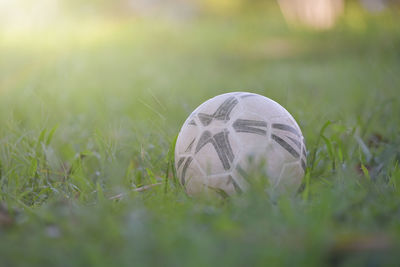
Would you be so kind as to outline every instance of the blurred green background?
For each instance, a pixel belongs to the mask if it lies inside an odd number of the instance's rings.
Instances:
[[[252,0],[92,0],[88,1],[66,0],[0,0],[0,265],[9,266],[165,265],[178,266],[231,265],[240,266],[259,265],[368,265],[399,264],[400,210],[399,128],[400,118],[400,21],[399,2],[394,0],[284,0],[274,1]],[[227,200],[202,200],[188,198],[173,177],[171,152],[174,140],[184,120],[199,104],[216,95],[232,91],[250,91],[264,95],[282,104],[298,121],[308,144],[308,170],[304,183],[296,196],[271,196],[260,190]],[[150,189],[138,192],[145,185],[156,185]]]

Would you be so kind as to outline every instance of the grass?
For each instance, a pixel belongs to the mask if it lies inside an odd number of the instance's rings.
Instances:
[[[134,21],[82,23],[56,31],[49,29],[21,35],[5,35],[0,46],[0,251],[1,266],[81,266],[139,265],[194,266],[217,265],[226,266],[305,265],[377,266],[398,264],[400,244],[400,121],[398,92],[400,88],[400,36],[396,25],[398,18],[391,13],[378,17],[345,17],[334,30],[323,33],[288,29],[283,21],[275,16],[256,16],[236,18],[210,18],[185,22],[138,20]],[[289,110],[300,124],[308,145],[308,171],[301,188],[295,196],[274,196],[256,188],[244,195],[224,200],[204,200],[188,198],[173,178],[173,171],[170,167],[174,140],[183,121],[197,105],[217,94],[237,90],[259,93],[278,101]],[[139,188],[157,183],[162,184],[140,192]]]

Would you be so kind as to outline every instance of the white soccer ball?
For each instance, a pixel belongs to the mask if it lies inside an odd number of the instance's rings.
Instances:
[[[178,136],[175,149],[175,165],[179,179],[189,195],[222,191],[229,195],[242,192],[249,188],[252,178],[248,174],[252,172],[255,167],[259,168],[265,177],[268,177],[271,188],[294,190],[298,188],[306,170],[306,149],[301,130],[296,122],[289,112],[276,102],[266,97],[257,94],[242,92],[235,92],[220,95],[208,100],[195,109],[185,122]]]

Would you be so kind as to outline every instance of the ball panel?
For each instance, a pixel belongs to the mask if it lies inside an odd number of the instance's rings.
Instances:
[[[271,141],[268,146],[268,147],[265,151],[266,167],[267,171],[267,175],[272,185],[275,185],[278,181],[284,164],[296,162],[300,159],[295,157],[279,143],[274,141]]]
[[[298,137],[302,137],[302,133],[300,128],[292,116],[288,113],[285,116],[273,117],[270,118],[271,126],[272,130],[280,131],[284,131],[288,133],[291,133]]]
[[[302,150],[301,161],[301,165],[305,173],[307,166],[307,152],[305,142],[303,137],[302,139],[302,147],[301,152]]]
[[[270,125],[262,117],[250,112],[243,112],[238,117],[232,124],[231,129],[241,146],[245,148],[244,151],[259,153],[258,150],[262,147],[266,148],[264,147],[268,144],[269,140]]]
[[[281,106],[276,102],[268,98],[258,95],[254,96],[242,98],[241,97],[240,101],[244,110],[247,111],[257,114],[261,116],[266,120],[267,120],[271,117],[285,116],[288,112]]]
[[[244,188],[247,188],[254,180],[254,173],[257,176],[262,176],[266,177],[270,179],[270,183],[275,181],[271,181],[271,176],[273,179],[274,172],[268,168],[268,161],[267,157],[266,152],[268,146],[264,146],[251,153],[244,153],[240,155],[240,159],[234,169],[232,173],[236,177],[239,184],[243,185]],[[277,166],[279,170],[280,172],[279,166]],[[271,172],[273,175],[270,176]]]
[[[304,156],[305,152],[304,138],[303,137],[300,129],[296,123],[290,117],[286,116],[285,117],[273,118],[271,120],[271,139],[277,143],[278,143],[289,153],[295,158],[299,158]]]
[[[213,123],[215,125],[224,126],[234,116],[240,111],[239,102],[237,98],[232,94],[226,94],[217,96],[207,101],[198,107],[194,112],[199,120],[202,126],[206,127]]]
[[[191,157],[188,157],[184,164],[181,167],[178,171],[178,174],[180,178],[180,183],[185,187],[186,191],[189,195],[194,195],[199,194],[205,190],[204,185],[204,179],[205,175],[200,168],[197,163],[196,160]]]
[[[204,131],[201,135],[197,143],[194,156],[196,157],[197,161],[202,169],[207,175],[211,175],[225,173],[231,169],[233,165],[235,158],[239,151],[239,147],[235,139],[231,137],[231,133],[226,129],[218,132],[219,128],[213,129],[211,127],[210,131]]]
[[[290,163],[284,164],[280,175],[278,180],[277,181],[276,185],[279,191],[280,190],[288,191],[292,192],[294,191],[300,186],[303,175],[304,177],[304,172],[300,164],[300,162],[293,162],[295,163]]]
[[[232,195],[236,193],[242,193],[243,189],[239,184],[232,174],[227,174],[223,175],[219,175],[209,176],[207,179],[207,185],[211,192],[212,191],[216,191],[218,194],[218,190],[221,190],[228,195]]]
[[[175,148],[175,154],[181,155],[185,155],[192,154],[194,145],[198,137],[198,134],[200,129],[197,125],[193,125],[188,123],[184,124],[178,136]]]
[[[241,189],[243,191],[247,191],[250,185],[250,179],[249,175],[246,170],[241,167],[240,163],[238,163],[233,170],[232,169],[231,175],[236,183]]]

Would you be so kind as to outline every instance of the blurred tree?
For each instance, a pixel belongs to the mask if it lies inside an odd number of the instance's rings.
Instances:
[[[400,5],[400,0],[360,0],[361,3],[363,7],[367,10],[372,13],[378,13],[383,11],[388,8],[392,7],[396,8],[395,7]]]
[[[304,25],[309,26],[316,29],[328,29],[333,27],[337,19],[343,12],[344,8],[344,4],[343,0],[278,0],[281,9],[284,16],[288,23],[293,25],[300,24]]]

